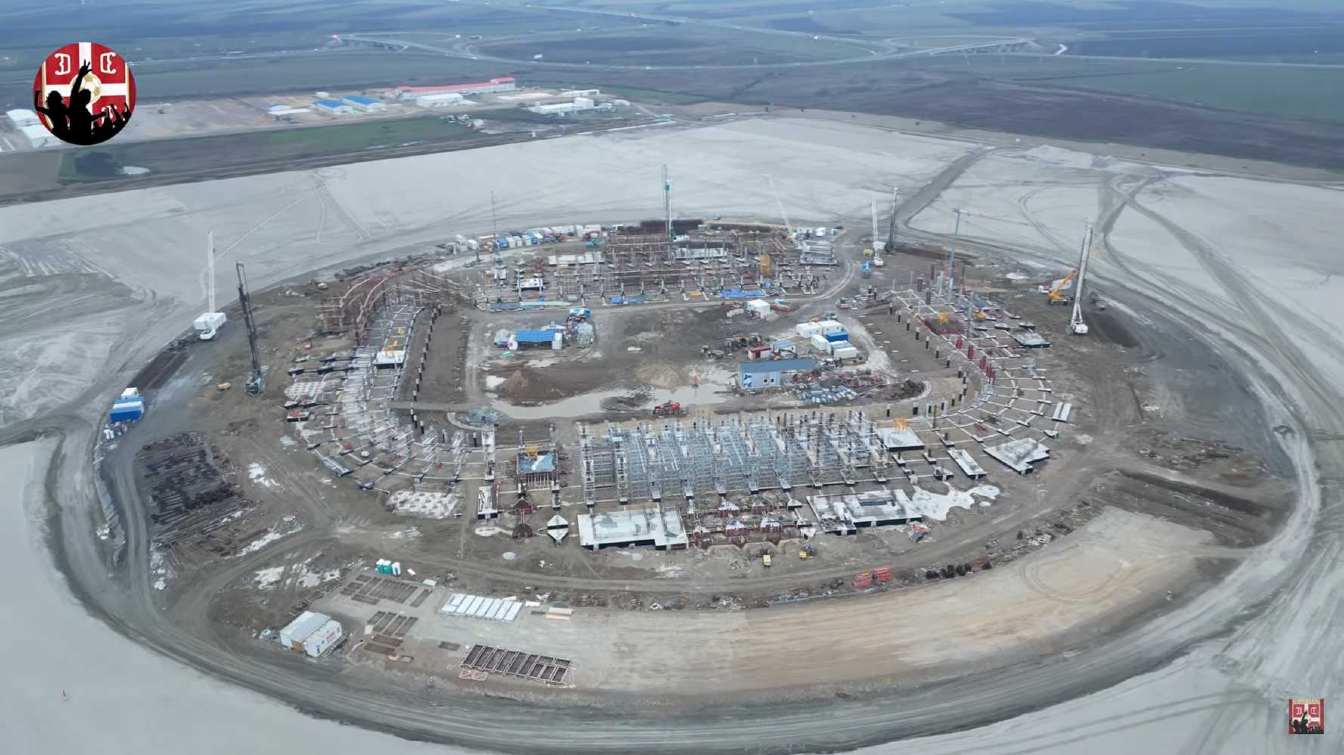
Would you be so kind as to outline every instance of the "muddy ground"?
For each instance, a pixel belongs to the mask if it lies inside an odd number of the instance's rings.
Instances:
[[[348,348],[348,340],[315,337],[316,290],[296,287],[257,295],[261,350],[272,380],[266,397],[252,399],[236,388],[220,392],[215,384],[227,380],[240,387],[249,366],[241,328],[230,326],[214,344],[192,344],[164,367],[153,400],[185,411],[156,411],[132,436],[138,444],[190,428],[207,434],[242,470],[260,464],[263,476],[240,475],[240,490],[255,503],[239,530],[282,532],[259,565],[238,569],[230,561],[171,560],[162,600],[182,622],[199,623],[208,614],[224,637],[253,637],[314,603],[377,557],[392,557],[452,589],[480,594],[533,596],[555,604],[627,610],[710,610],[768,606],[854,593],[855,572],[890,565],[894,578],[884,591],[958,577],[954,567],[966,564],[974,575],[1063,541],[1110,506],[1211,532],[1219,543],[1240,547],[1264,541],[1282,519],[1292,490],[1280,478],[1281,460],[1261,457],[1255,417],[1243,415],[1237,433],[1220,417],[1218,434],[1200,433],[1202,416],[1218,407],[1250,403],[1234,383],[1221,384],[1187,370],[1190,363],[1217,364],[1218,356],[1163,332],[1137,328],[1115,307],[1098,317],[1095,338],[1060,338],[1039,356],[1059,395],[1079,405],[1079,420],[1052,448],[1057,459],[1023,480],[993,469],[992,481],[1004,490],[993,506],[953,511],[918,544],[904,527],[866,530],[853,537],[819,536],[814,559],[801,560],[798,541],[669,553],[645,549],[618,549],[592,553],[539,536],[517,541],[511,534],[519,522],[541,532],[550,507],[524,517],[507,513],[487,524],[469,517],[435,521],[408,519],[385,512],[379,495],[332,482],[292,439],[274,398],[285,383],[282,367],[298,357]],[[487,379],[497,376],[499,397],[537,404],[606,389],[677,388],[696,370],[713,371],[699,347],[731,335],[790,326],[726,320],[717,308],[694,309],[599,309],[597,342],[590,350],[543,351],[503,360],[484,335],[517,315],[490,316],[462,308],[442,317],[433,337],[454,345],[436,352],[420,397],[460,404],[471,395],[489,396]],[[841,314],[861,324],[895,369],[931,380],[941,366],[879,307]],[[973,266],[974,283],[994,290],[1004,304],[1053,334],[1064,331],[1068,308],[1046,306],[1032,283],[1006,280],[999,268]],[[553,439],[572,449],[573,423],[505,419],[499,437],[530,442]],[[901,272],[926,270],[927,258],[899,257],[877,280],[853,285],[889,285]],[[798,313],[804,318],[825,309],[817,303]],[[768,571],[759,559],[767,551],[776,558]],[[613,418],[630,416],[627,406],[607,412]]]

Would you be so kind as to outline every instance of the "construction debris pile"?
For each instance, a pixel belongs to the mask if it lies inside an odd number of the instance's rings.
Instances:
[[[138,484],[155,509],[149,516],[155,527],[155,544],[170,551],[177,560],[190,559],[187,549],[193,547],[215,555],[233,555],[239,543],[246,543],[260,532],[239,532],[243,512],[254,504],[237,489],[237,472],[224,455],[197,433],[182,433],[145,445],[136,456]]]

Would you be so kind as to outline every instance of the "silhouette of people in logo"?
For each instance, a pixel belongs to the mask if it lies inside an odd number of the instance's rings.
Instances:
[[[34,109],[39,113],[47,117],[50,122],[50,129],[54,135],[63,140],[69,141],[69,130],[66,115],[66,105],[62,96],[54,90],[47,94],[47,105],[44,109],[40,103],[40,93],[34,90]]]
[[[110,105],[95,113],[90,110],[93,93],[82,86],[84,79],[91,71],[89,64],[84,62],[72,84],[68,103],[57,91],[48,92],[45,108],[41,105],[40,92],[34,90],[34,109],[50,120],[50,129],[54,135],[66,142],[81,145],[92,145],[106,141],[123,129],[129,120],[131,112],[128,106],[120,109]]]

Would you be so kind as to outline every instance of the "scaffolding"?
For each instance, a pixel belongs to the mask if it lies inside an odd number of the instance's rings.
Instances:
[[[798,248],[777,227],[736,226],[690,231],[670,242],[663,233],[638,227],[612,232],[598,247],[549,267],[543,257],[516,266],[512,274],[503,269],[485,270],[475,292],[478,306],[514,304],[533,298],[555,301],[586,301],[590,298],[621,301],[705,299],[727,289],[756,289],[778,295],[815,293],[825,281],[824,275],[799,265]],[[518,281],[545,277],[544,294],[531,284],[525,291]]]
[[[451,285],[449,281],[423,268],[397,274],[378,272],[364,273],[337,290],[329,290],[319,306],[320,330],[325,334],[351,334],[357,343],[366,340],[372,321],[388,302],[406,303],[421,306],[441,301]]]
[[[604,501],[681,499],[693,504],[697,496],[757,495],[770,490],[788,493],[798,484],[820,488],[830,485],[885,484],[891,465],[874,424],[863,410],[843,412],[784,413],[775,415],[735,416],[723,419],[624,424],[608,423],[598,436],[586,425],[580,425],[580,466],[585,502],[591,506]]]

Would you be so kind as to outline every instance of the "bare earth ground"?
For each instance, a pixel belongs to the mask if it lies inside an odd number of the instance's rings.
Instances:
[[[801,217],[857,216],[895,181],[926,202],[954,184],[959,205],[982,208],[969,236],[998,239],[989,225],[1041,228],[1037,237],[1009,239],[1024,265],[1070,258],[1081,219],[1100,215],[1102,229],[1118,229],[1097,261],[1100,289],[1114,302],[1148,294],[1180,302],[1188,322],[1246,352],[1237,361],[1259,370],[1246,379],[1247,389],[1267,402],[1265,426],[1275,427],[1303,494],[1278,534],[1215,586],[1138,629],[1083,653],[1075,661],[1118,685],[1064,703],[1079,674],[1069,665],[989,679],[956,699],[956,712],[966,716],[975,704],[1014,714],[1028,697],[1062,704],[984,729],[909,744],[920,751],[955,752],[1051,747],[1064,753],[1084,740],[1089,751],[1169,750],[1174,740],[1189,752],[1226,752],[1281,736],[1283,698],[1290,694],[1336,697],[1343,672],[1335,607],[1341,599],[1337,492],[1321,482],[1339,478],[1341,460],[1333,441],[1344,428],[1326,354],[1338,353],[1335,335],[1314,323],[1332,321],[1336,264],[1324,233],[1340,210],[1339,190],[1328,186],[1291,186],[1245,178],[1193,176],[1198,185],[1225,184],[1219,190],[1170,192],[1161,211],[1148,208],[1158,200],[1129,192],[1151,177],[1152,166],[1100,165],[1079,154],[1021,153],[1034,185],[1024,187],[1019,166],[1005,165],[974,200],[975,182],[956,184],[961,169],[939,175],[943,162],[965,150],[933,146],[921,166],[909,164],[926,142],[895,151],[892,135],[849,126],[793,127],[791,121],[770,121],[769,150],[753,157],[742,150],[753,142],[737,123],[690,132],[632,135],[602,143],[613,154],[600,156],[581,139],[564,141],[545,159],[614,160],[637,166],[604,186],[585,171],[587,192],[613,191],[594,200],[595,215],[655,214],[657,194],[633,200],[642,181],[619,178],[656,170],[661,151],[682,159],[676,191],[701,207],[768,208],[768,190],[749,180],[786,144],[822,150],[837,159],[824,175],[776,175],[783,201]],[[254,286],[353,257],[376,254],[443,234],[443,223],[430,225],[448,204],[438,192],[422,192],[402,203],[360,204],[371,183],[412,187],[436,171],[469,168],[506,151],[486,150],[426,158],[390,170],[370,162],[315,181],[312,174],[286,174],[109,196],[2,211],[0,245],[30,261],[53,259],[66,248],[145,293],[143,303],[127,303],[123,329],[91,338],[89,355],[53,353],[47,368],[17,364],[5,379],[28,387],[4,436],[8,441],[45,426],[69,431],[65,473],[54,477],[52,494],[61,504],[59,536],[79,580],[101,579],[103,569],[87,546],[89,480],[83,466],[88,440],[76,430],[94,420],[99,403],[77,405],[85,419],[57,415],[37,422],[22,420],[81,396],[109,395],[160,344],[184,327],[201,301],[195,246],[163,245],[160,239],[201,238],[206,227],[225,228],[225,244],[255,267]],[[792,710],[790,722],[701,721],[692,728],[672,720],[655,732],[615,720],[605,732],[587,725],[572,741],[594,747],[673,746],[708,749],[710,732],[781,744],[817,726],[844,730],[828,741],[860,745],[893,731],[930,732],[928,716],[946,721],[948,706],[912,692],[900,710],[857,702]],[[411,729],[437,724],[464,738],[491,735],[489,728],[462,729],[454,717],[486,713],[471,704],[411,721],[396,709],[331,693],[329,703]],[[501,202],[513,223],[565,214],[564,179],[547,175],[536,191]],[[103,588],[95,601],[164,632],[151,607]],[[290,671],[236,663],[224,673],[281,690]],[[85,671],[63,646],[37,658],[50,679]],[[461,192],[466,211],[452,216],[452,224],[479,230],[489,206]],[[181,658],[210,654],[209,645],[171,637],[165,646]],[[122,375],[95,382],[101,355],[115,352]],[[275,708],[242,711],[236,729],[256,729]],[[912,235],[946,233],[935,214],[915,219]],[[1120,231],[1131,216],[1143,217],[1142,243],[1126,243]],[[50,370],[91,376],[64,387],[41,378]],[[1188,654],[1156,671],[1118,683],[1179,649]],[[15,722],[36,742],[43,718],[40,713]],[[1017,206],[1005,187],[1048,194],[1043,205],[1026,196]],[[1338,747],[1338,734],[1301,745],[1314,753]],[[54,292],[59,279],[33,270],[31,283]],[[146,712],[139,708],[107,725],[119,731]],[[81,314],[78,297],[59,298],[72,318]],[[145,574],[132,572],[137,592],[145,589]],[[854,147],[860,159],[845,159],[842,144]],[[1172,264],[1173,271],[1149,271],[1152,263]],[[509,731],[522,732],[527,721],[512,721]],[[1274,233],[1256,232],[1256,224],[1273,224]],[[1180,188],[1182,176],[1158,176]]]
[[[464,618],[441,619],[435,615],[448,590],[439,590],[417,610],[398,608],[398,612],[422,617],[404,651],[441,674],[454,673],[466,647],[479,643],[568,658],[576,665],[572,679],[578,693],[611,692],[682,698],[700,704],[739,699],[742,692],[767,691],[775,698],[814,697],[819,688],[927,682],[1007,665],[1026,657],[1049,656],[1065,631],[1073,638],[1110,627],[1167,600],[1167,591],[1180,591],[1194,579],[1201,558],[1240,557],[1236,551],[1211,546],[1210,535],[1144,515],[1110,509],[1054,548],[972,579],[835,602],[819,601],[764,610],[720,611],[636,611],[578,608],[570,621],[558,621],[527,615],[510,625]],[[318,604],[357,626],[364,624],[375,609],[335,594]],[[460,644],[464,651],[447,653],[437,650],[442,640]],[[522,682],[511,685],[522,692],[536,689]]]

